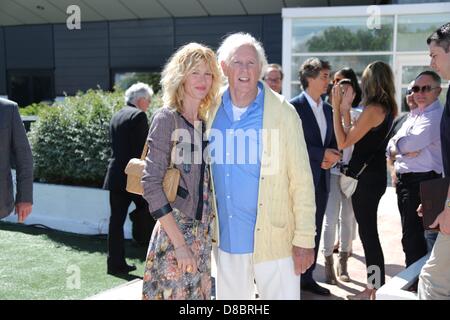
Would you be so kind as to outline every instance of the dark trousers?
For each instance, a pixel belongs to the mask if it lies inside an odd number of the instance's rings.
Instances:
[[[432,179],[438,178],[442,176],[432,171],[431,172],[398,174],[398,182],[396,188],[399,212],[400,212],[402,228],[402,244],[405,255],[407,267],[427,254],[427,242],[425,237],[422,218],[417,215],[417,208],[421,202],[420,197],[420,182]]]
[[[322,228],[323,221],[328,199],[328,193],[326,188],[325,179],[325,175],[323,172],[321,175],[321,180],[318,188],[316,188],[315,196],[316,206],[316,212],[315,216],[316,222],[315,248],[315,253],[314,262],[311,266],[305,273],[301,275],[301,283],[310,283],[314,281],[313,276],[313,272],[315,268],[316,264],[319,247],[320,242],[321,238]]]
[[[362,243],[366,262],[368,284],[372,285],[375,289],[385,284],[385,271],[384,258],[379,238],[377,226],[377,213],[379,201],[385,192],[387,183],[386,171],[380,173],[370,172],[363,172],[358,181],[358,184],[354,194],[352,196],[352,201],[355,217],[358,224],[359,235]]]
[[[125,191],[110,191],[110,200],[111,214],[109,223],[108,240],[108,258],[107,262],[109,266],[120,267],[126,265],[124,243],[124,234],[123,227],[128,213],[128,209],[133,201],[138,210],[148,210],[148,205],[142,196],[129,193]]]

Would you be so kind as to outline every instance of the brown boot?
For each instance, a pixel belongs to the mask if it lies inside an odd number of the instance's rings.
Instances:
[[[336,285],[337,283],[336,274],[335,276],[334,268],[333,255],[329,255],[331,256],[325,256],[325,277],[326,277],[325,281],[327,284]]]
[[[350,278],[347,269],[347,262],[349,255],[349,253],[347,252],[340,252],[339,255],[339,262],[337,268],[337,273],[340,280],[346,282],[350,282]]]

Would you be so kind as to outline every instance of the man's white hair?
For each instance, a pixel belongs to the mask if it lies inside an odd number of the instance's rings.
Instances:
[[[260,64],[261,70],[260,78],[262,78],[264,74],[268,64],[264,49],[261,43],[248,33],[235,33],[230,35],[225,38],[217,51],[219,65],[223,62],[228,65],[231,58],[237,50],[239,48],[245,45],[249,45],[254,47],[256,51],[258,60]]]
[[[154,93],[151,87],[146,84],[141,82],[137,82],[128,88],[125,93],[125,103],[127,104],[131,104],[135,105],[136,104],[138,99],[141,98],[148,98],[150,99],[153,95]]]

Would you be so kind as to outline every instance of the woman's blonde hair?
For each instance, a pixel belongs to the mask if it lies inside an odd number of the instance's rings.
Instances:
[[[169,108],[175,109],[182,114],[183,108],[182,104],[184,96],[184,85],[186,78],[201,62],[205,62],[210,68],[212,75],[212,86],[205,98],[201,101],[198,113],[200,118],[204,120],[208,109],[213,105],[218,103],[218,96],[221,83],[221,74],[217,62],[216,55],[210,48],[198,43],[190,43],[178,49],[171,57],[163,69],[160,83],[163,91],[163,105]]]
[[[387,113],[391,112],[394,117],[397,115],[398,109],[395,97],[395,89],[393,73],[389,65],[381,61],[376,61],[369,64],[365,69],[362,75],[361,82],[362,96],[362,100],[361,104],[365,106],[372,104],[377,104],[384,108]]]

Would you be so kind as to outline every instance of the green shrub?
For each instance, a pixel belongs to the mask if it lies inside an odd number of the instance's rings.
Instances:
[[[40,113],[49,108],[51,108],[52,107],[45,103],[40,102],[42,103],[34,103],[28,106],[23,108],[19,108],[19,112],[21,116],[38,116]]]
[[[124,105],[124,93],[120,91],[112,93],[95,90],[90,90],[85,93],[79,93],[73,97],[68,97],[62,102],[57,102],[53,106],[42,111],[37,122],[33,125],[30,134],[30,140],[33,151],[36,181],[61,184],[101,187],[103,182],[111,152],[109,134],[109,125],[112,115]],[[158,103],[158,98],[153,102]]]

